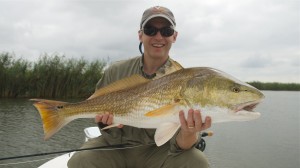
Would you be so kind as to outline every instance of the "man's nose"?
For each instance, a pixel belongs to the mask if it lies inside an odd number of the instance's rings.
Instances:
[[[163,37],[160,32],[159,30],[154,37],[156,39],[163,39]]]

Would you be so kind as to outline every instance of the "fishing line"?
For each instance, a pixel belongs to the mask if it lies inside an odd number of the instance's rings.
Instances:
[[[56,156],[54,157],[50,157],[42,159],[33,160],[29,161],[25,161],[10,163],[6,163],[0,164],[0,166],[6,166],[13,165],[24,164],[36,162],[47,160],[49,160],[55,158],[56,158]]]
[[[119,145],[103,146],[99,147],[95,147],[78,149],[74,149],[61,151],[51,152],[41,153],[25,155],[15,156],[10,157],[0,158],[0,161],[8,160],[25,158],[32,157],[43,156],[50,155],[67,153],[84,151],[89,150],[103,150],[101,151],[110,150],[118,150],[134,148],[142,146],[146,146],[144,144],[138,145],[120,144]],[[51,159],[56,157],[49,157],[51,158],[47,158],[29,161],[25,161],[13,163],[8,163],[0,164],[0,166],[12,165],[28,163]],[[200,143],[196,145],[196,148],[202,151],[204,151],[206,146],[205,142],[203,138],[201,138]],[[211,136],[214,134],[211,132],[203,132],[201,135],[201,137]],[[149,143],[151,144],[146,144],[149,145],[153,145],[156,143]]]
[[[74,152],[77,152],[89,150],[104,150],[102,151],[109,150],[126,149],[138,147],[143,146],[145,145],[129,145],[123,144],[121,145],[114,145],[108,146],[94,147],[88,148],[76,149],[60,151],[52,152],[41,153],[25,155],[15,156],[10,157],[0,158],[0,161],[5,160],[17,159],[24,158],[33,157],[49,155],[58,154]],[[152,144],[148,144],[148,145],[152,145],[156,143],[150,143]]]

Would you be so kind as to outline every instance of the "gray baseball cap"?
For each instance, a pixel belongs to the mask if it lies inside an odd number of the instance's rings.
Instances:
[[[140,25],[140,29],[142,29],[150,19],[157,17],[162,17],[168,20],[172,25],[175,29],[176,24],[175,19],[173,14],[168,8],[160,6],[156,6],[149,8],[144,11],[141,21]]]

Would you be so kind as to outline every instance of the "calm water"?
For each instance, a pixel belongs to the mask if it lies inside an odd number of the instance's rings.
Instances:
[[[207,146],[205,152],[213,168],[296,168],[300,167],[300,140],[299,136],[300,132],[300,127],[299,123],[300,117],[300,92],[279,92],[265,91],[266,99],[256,110],[262,112],[262,117],[258,120],[246,122],[233,122],[213,125],[210,130],[214,131],[214,136],[206,138]],[[11,156],[65,150],[79,148],[84,140],[83,128],[95,125],[92,119],[84,119],[73,121],[65,127],[57,134],[48,141],[43,141],[43,137],[42,124],[39,115],[30,102],[24,99],[0,99],[0,158]],[[1,165],[10,162],[16,162],[41,159],[45,158],[54,157],[53,155],[26,159],[0,161],[0,165],[0,167],[23,168],[37,167],[48,160],[36,162],[16,165],[6,166]]]

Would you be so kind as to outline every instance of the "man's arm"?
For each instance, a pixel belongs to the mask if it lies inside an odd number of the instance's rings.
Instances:
[[[197,141],[199,137],[199,132],[200,132],[211,127],[211,118],[206,116],[205,121],[203,124],[201,114],[199,110],[195,110],[191,109],[188,111],[188,115],[186,120],[183,111],[180,111],[179,115],[181,126],[181,128],[176,138],[176,142],[179,148],[184,149],[182,150],[190,149]]]

